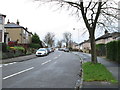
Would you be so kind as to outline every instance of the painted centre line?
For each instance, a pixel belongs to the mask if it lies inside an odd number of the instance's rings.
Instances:
[[[4,80],[17,75],[28,71],[33,69],[35,67],[30,67],[32,68],[29,68],[25,70],[21,71],[17,73],[15,73],[11,75],[7,76],[3,78]]]
[[[59,57],[54,57],[54,59],[57,59]]]
[[[51,60],[49,60],[45,62],[40,65],[43,65],[47,63],[51,62]]]

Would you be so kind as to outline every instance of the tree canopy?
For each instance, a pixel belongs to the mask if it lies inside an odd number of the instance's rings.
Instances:
[[[96,47],[95,40],[95,32],[96,30],[100,30],[101,29],[97,29],[100,27],[104,28],[102,30],[107,30],[105,29],[113,30],[113,27],[114,27],[116,22],[114,21],[118,21],[119,17],[118,12],[119,14],[120,9],[119,9],[117,4],[114,0],[110,1],[112,0],[84,0],[85,1],[81,0],[34,0],[36,1],[40,1],[40,3],[53,3],[53,4],[58,6],[59,8],[57,9],[62,8],[68,8],[66,9],[72,11],[71,14],[73,14],[77,16],[78,16],[78,18],[82,17],[83,22],[84,21],[86,28],[89,33],[89,39],[91,47],[91,60],[93,63],[97,63],[96,49],[95,45]],[[108,28],[111,27],[112,27],[112,28]]]

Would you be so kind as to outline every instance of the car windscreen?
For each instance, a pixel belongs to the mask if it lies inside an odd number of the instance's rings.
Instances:
[[[40,49],[37,51],[45,51],[45,49]]]

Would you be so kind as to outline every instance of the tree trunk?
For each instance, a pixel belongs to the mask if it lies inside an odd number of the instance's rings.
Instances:
[[[93,63],[97,63],[97,59],[96,50],[96,46],[94,33],[93,31],[95,30],[90,30],[89,35],[90,35],[89,40],[90,38],[91,51],[91,60]]]

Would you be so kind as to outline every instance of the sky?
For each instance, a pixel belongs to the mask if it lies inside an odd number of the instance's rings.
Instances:
[[[78,21],[78,19],[74,16],[69,15],[69,11],[64,10],[64,9],[60,11],[61,10],[54,11],[56,10],[55,7],[51,8],[50,6],[44,5],[40,6],[39,2],[32,2],[32,0],[0,0],[0,13],[1,13],[6,15],[5,24],[6,22],[7,24],[8,18],[10,22],[12,22],[16,23],[17,19],[19,20],[21,26],[25,27],[25,28],[27,27],[29,31],[33,33],[37,33],[39,36],[41,40],[43,40],[47,32],[51,32],[56,34],[55,35],[56,40],[60,40],[63,39],[63,33],[66,32],[70,32],[72,33],[72,37],[73,41],[77,42],[81,42],[89,38],[87,33],[83,34],[85,30],[84,27],[84,22]],[[78,40],[78,36],[80,37]],[[72,29],[75,28],[75,30]]]

